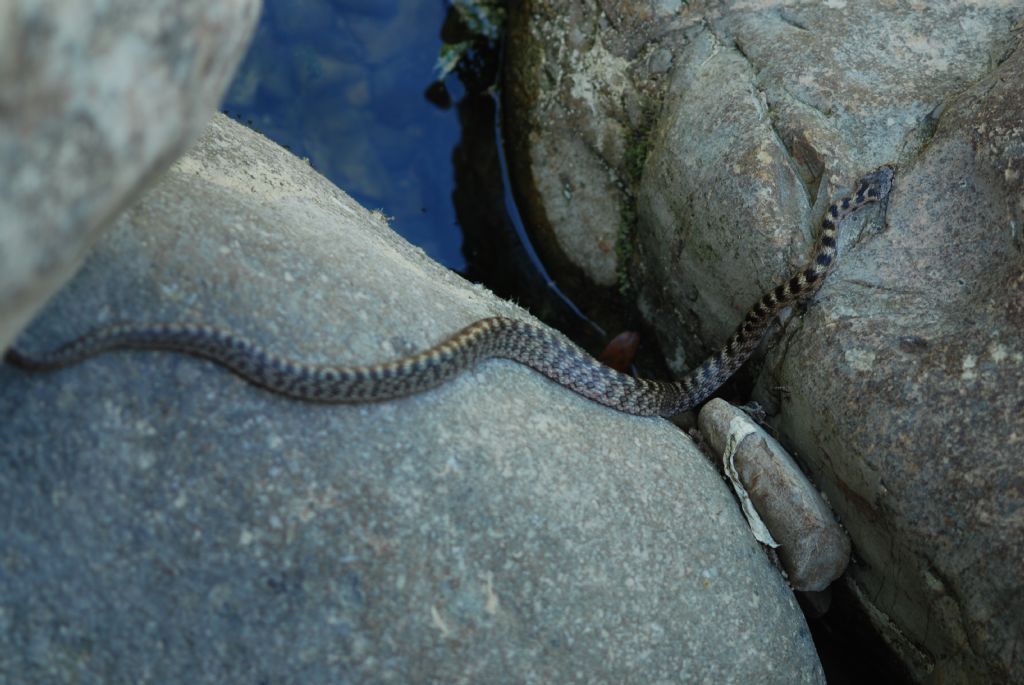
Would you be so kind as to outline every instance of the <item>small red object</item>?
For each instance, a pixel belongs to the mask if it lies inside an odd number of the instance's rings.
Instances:
[[[638,333],[631,331],[624,331],[611,340],[598,357],[599,361],[608,366],[623,373],[629,373],[639,347],[640,337]]]

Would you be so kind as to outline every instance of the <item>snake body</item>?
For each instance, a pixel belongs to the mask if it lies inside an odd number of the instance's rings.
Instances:
[[[409,396],[438,386],[484,359],[503,358],[523,364],[584,397],[617,410],[634,415],[675,415],[701,404],[744,363],[758,345],[773,318],[785,307],[809,297],[819,288],[835,260],[838,223],[862,206],[884,199],[890,191],[894,173],[892,167],[882,167],[861,179],[854,193],[831,204],[823,217],[821,232],[810,261],[787,280],[764,294],[748,313],[725,345],[678,381],[640,380],[602,365],[556,331],[520,320],[496,316],[476,321],[435,346],[413,355],[378,364],[359,366],[314,365],[279,356],[245,338],[209,325],[185,323],[153,324],[120,324],[98,328],[50,352],[31,354],[12,348],[5,354],[5,361],[29,370],[48,370],[67,366],[103,352],[118,349],[151,349],[168,350],[206,358],[227,368],[249,382],[293,399],[333,403],[363,403]]]

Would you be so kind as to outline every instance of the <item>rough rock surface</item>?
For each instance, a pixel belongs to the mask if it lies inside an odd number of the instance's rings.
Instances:
[[[853,538],[860,561],[848,579],[891,642],[910,660],[948,682],[1024,682],[1024,397],[1024,239],[1024,95],[1024,50],[1018,48],[990,74],[948,104],[928,145],[902,167],[883,230],[849,251],[835,273],[836,287],[812,306],[785,353],[772,353],[756,396],[766,405],[779,401],[777,387],[787,388],[777,426],[808,460]]]
[[[592,89],[625,107],[629,95],[641,94],[633,108],[656,107],[646,162],[636,186],[637,216],[629,271],[641,308],[659,332],[670,363],[680,371],[724,339],[758,295],[805,259],[829,195],[883,161],[901,166],[888,214],[874,208],[845,226],[839,265],[805,316],[777,342],[758,381],[757,400],[777,412],[782,441],[800,455],[850,531],[858,564],[847,578],[863,609],[921,682],[1024,682],[1024,571],[1024,484],[1018,443],[1024,433],[1024,351],[1020,344],[1024,241],[1021,237],[1024,142],[1020,32],[1024,3],[689,2],[668,19],[657,16],[667,4],[534,0],[519,17],[530,29],[516,33],[510,74],[544,75],[512,116],[534,123],[541,104],[545,122],[572,116],[582,140],[627,141],[636,133],[611,105],[587,109],[570,96],[578,82],[593,82],[591,52],[610,51],[602,83],[626,82],[616,90]],[[588,186],[629,177],[611,142],[585,148],[604,164],[578,165],[574,184]],[[538,151],[559,150],[566,129],[522,126],[531,168],[550,165]],[[566,197],[535,180],[524,193],[533,216],[556,217]],[[597,240],[615,208],[596,221],[570,216],[550,234],[578,233],[574,241]],[[561,17],[575,14],[578,32],[559,32]],[[589,268],[593,282],[603,283],[609,267]],[[661,76],[647,67],[654,63],[671,65]]]
[[[655,3],[644,21],[635,20],[636,10],[628,6],[608,8],[608,15],[593,10],[592,3],[554,0],[529,0],[509,4],[509,56],[505,82],[505,107],[513,181],[518,192],[519,208],[548,261],[563,278],[579,270],[592,285],[613,286],[618,279],[616,247],[621,232],[630,222],[626,219],[629,187],[643,159],[643,140],[633,134],[649,124],[659,83],[671,66],[671,52],[653,43],[691,20],[678,16],[679,2]]]
[[[749,532],[729,491],[686,436],[664,420],[631,418],[593,404],[510,362],[491,362],[419,397],[376,405],[328,406],[289,401],[256,388],[208,362],[172,353],[122,351],[51,374],[32,374],[0,366],[0,490],[7,514],[0,518],[0,673],[10,682],[540,682],[823,682],[820,665],[794,599]],[[96,324],[122,319],[207,321],[234,329],[295,357],[353,363],[385,359],[423,347],[483,315],[527,315],[436,265],[295,158],[252,132],[217,115],[200,142],[100,241],[78,275],[43,312],[21,342],[28,348],[55,345]]]
[[[17,0],[0,4],[0,342],[3,349],[43,304],[71,276],[98,233],[196,138],[214,111],[248,43],[260,8],[260,0],[160,0],[141,3],[131,0]]]

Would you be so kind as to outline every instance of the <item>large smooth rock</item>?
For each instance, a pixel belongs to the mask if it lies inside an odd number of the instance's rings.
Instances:
[[[197,137],[216,108],[249,41],[260,7],[260,0],[151,0],[142,4],[133,0],[15,0],[0,4],[0,343],[4,349],[51,295],[70,278],[99,232]]]
[[[1020,32],[1024,4],[937,2],[914,8],[882,2],[776,3],[659,3],[659,11],[638,3],[592,4],[568,0],[530,0],[513,11],[512,55],[509,115],[521,168],[561,168],[570,146],[591,161],[577,166],[576,188],[630,181],[631,156],[616,152],[624,146],[650,151],[636,183],[635,239],[619,246],[641,309],[657,329],[669,362],[680,372],[723,341],[757,297],[806,259],[829,196],[883,162],[901,166],[888,210],[872,208],[845,226],[839,265],[804,317],[788,327],[761,367],[754,367],[757,400],[775,414],[782,443],[801,458],[851,533],[856,563],[845,579],[862,612],[922,683],[1024,682],[1019,636],[1024,634],[1024,535],[1019,438],[1024,432],[1024,348],[1020,347],[1024,144]],[[629,208],[630,193],[610,194],[600,217],[563,211],[575,199],[534,175],[519,173],[531,218],[560,223],[549,235],[575,234],[559,244],[568,252],[576,242],[602,240],[606,227]],[[643,133],[645,120],[623,114],[645,108],[656,112],[645,146],[628,142]],[[609,267],[577,262],[595,283],[604,283]],[[616,89],[591,87],[596,69]],[[576,13],[576,32],[554,30]],[[639,96],[616,110],[619,93]]]
[[[665,420],[631,418],[588,402],[512,362],[490,362],[425,395],[382,404],[333,406],[294,402],[260,390],[207,362],[168,352],[119,352],[48,375],[0,367],[0,487],[7,515],[0,519],[0,670],[14,682],[469,682],[823,682],[823,677],[804,621],[789,590],[754,540],[722,480],[686,436]],[[245,128],[217,116],[197,145],[99,243],[82,270],[44,312],[22,341],[26,348],[53,346],[101,322],[195,320],[225,325],[298,358],[354,363],[381,360],[422,348],[483,315],[527,315],[438,266],[294,157]]]

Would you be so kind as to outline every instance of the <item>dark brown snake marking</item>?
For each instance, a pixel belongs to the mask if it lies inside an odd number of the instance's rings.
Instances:
[[[363,366],[312,365],[279,356],[242,337],[208,325],[183,323],[159,324],[122,324],[96,329],[54,350],[34,355],[11,348],[4,357],[7,362],[29,370],[47,370],[70,365],[97,354],[116,349],[162,349],[205,358],[226,367],[249,382],[294,399],[336,403],[372,402],[407,396],[436,387],[474,364],[489,358],[505,358],[532,368],[559,384],[591,400],[628,414],[671,416],[695,407],[706,399],[745,362],[760,341],[773,318],[786,306],[809,297],[820,287],[836,256],[837,225],[861,206],[884,199],[891,189],[894,170],[883,166],[860,180],[855,193],[830,205],[822,221],[822,229],[811,260],[785,282],[763,295],[748,313],[726,344],[683,378],[673,382],[638,379],[602,365],[557,332],[523,321],[500,317],[478,320],[439,344],[418,354],[379,364]]]

